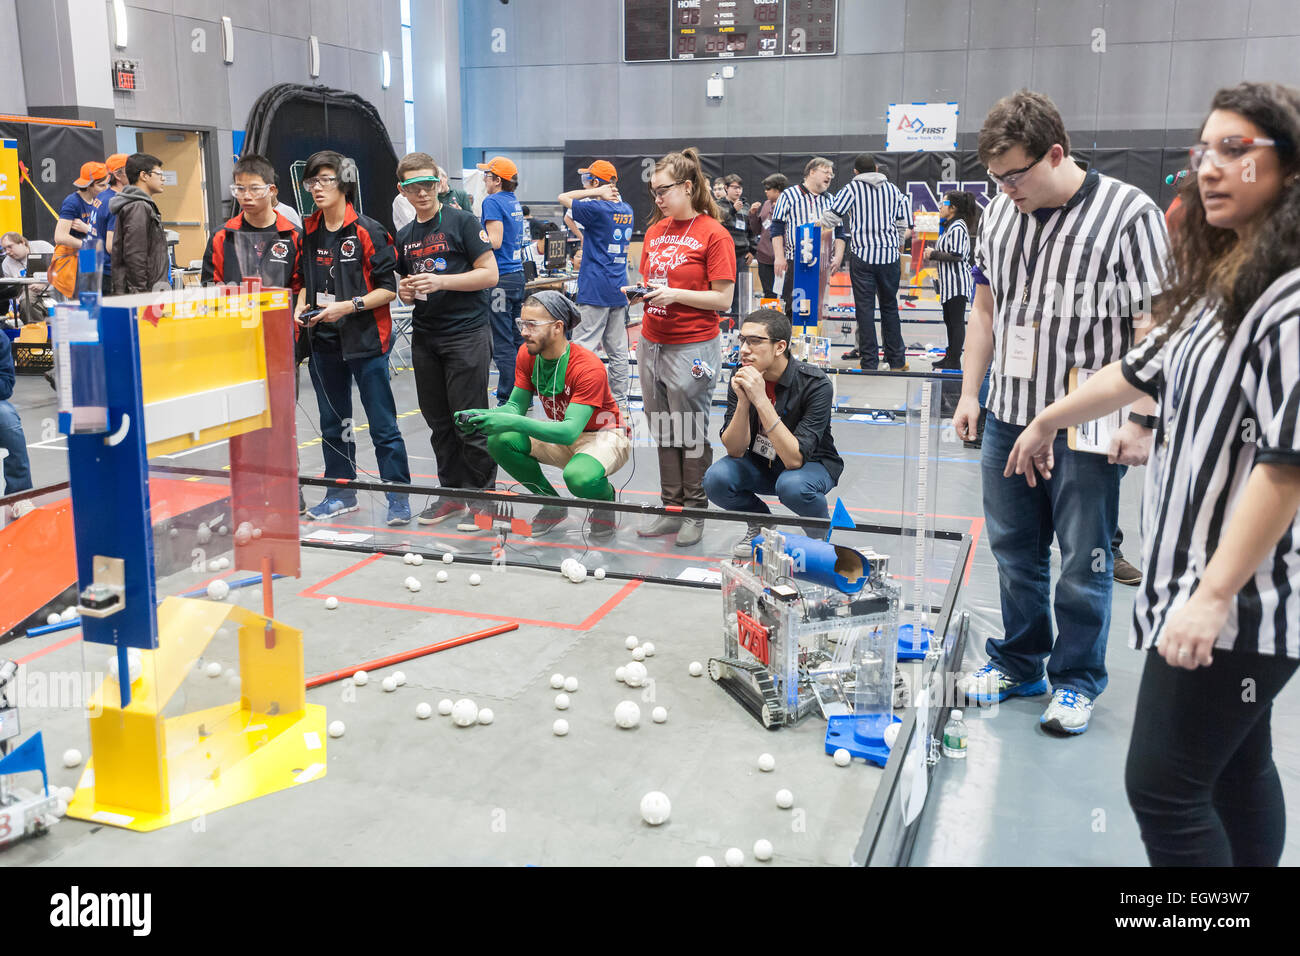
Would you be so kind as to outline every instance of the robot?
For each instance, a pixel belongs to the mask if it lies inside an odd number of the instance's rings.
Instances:
[[[30,835],[43,835],[58,819],[59,798],[50,788],[45,764],[42,738],[39,732],[13,750],[8,751],[8,742],[20,734],[18,711],[9,694],[18,670],[14,660],[0,661],[0,755],[0,816],[0,848]],[[33,794],[12,784],[11,775],[18,772],[39,770],[42,776],[42,792]]]

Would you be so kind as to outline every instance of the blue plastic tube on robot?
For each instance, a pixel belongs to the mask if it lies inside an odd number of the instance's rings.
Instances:
[[[78,255],[77,300],[55,304],[53,334],[58,402],[58,428],[64,434],[91,434],[108,432],[107,388],[103,345],[100,334],[100,283],[102,272],[102,253],[97,244],[81,249]]]
[[[848,594],[856,594],[862,591],[869,578],[871,564],[862,553],[854,549],[799,535],[786,534],[784,549],[794,560],[794,577]],[[754,543],[757,561],[762,561],[763,536],[758,536]]]

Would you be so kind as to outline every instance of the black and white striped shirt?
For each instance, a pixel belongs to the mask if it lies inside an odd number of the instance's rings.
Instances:
[[[1161,401],[1160,423],[1146,475],[1142,507],[1144,579],[1135,602],[1131,645],[1145,649],[1159,642],[1169,616],[1188,601],[1244,495],[1253,466],[1264,462],[1300,466],[1300,267],[1276,279],[1252,307],[1233,336],[1228,340],[1208,307],[1170,335],[1159,329],[1123,357],[1122,371],[1129,382]],[[1239,594],[1214,647],[1300,659],[1300,521],[1296,519]]]
[[[777,200],[773,209],[769,230],[771,236],[782,236],[785,258],[791,262],[794,258],[797,228],[803,224],[820,220],[825,212],[830,209],[831,193],[813,194],[800,184],[783,191]],[[842,230],[836,228],[836,238],[842,238]]]
[[[936,261],[939,287],[939,299],[941,303],[957,296],[965,296],[969,302],[972,292],[973,281],[971,273],[969,233],[965,221],[960,218],[954,218],[938,239],[934,247],[936,251],[951,253],[961,256],[960,261]]]
[[[1003,192],[986,207],[976,242],[975,267],[990,287],[994,301],[992,370],[987,408],[1001,422],[1024,426],[1047,405],[1066,394],[1069,371],[1074,368],[1096,370],[1119,359],[1132,345],[1132,319],[1151,308],[1150,299],[1164,289],[1168,241],[1163,214],[1150,198],[1135,187],[1090,170],[1080,188],[1063,207],[1023,215]],[[1011,325],[1035,326],[1036,353],[1032,377],[1020,378],[1006,374]]]
[[[869,264],[890,264],[900,259],[900,234],[897,223],[903,220],[910,228],[913,224],[911,203],[898,188],[879,173],[858,174],[835,197],[830,208],[837,218],[846,223],[850,249],[857,258]],[[835,225],[837,220],[831,218],[830,223]]]

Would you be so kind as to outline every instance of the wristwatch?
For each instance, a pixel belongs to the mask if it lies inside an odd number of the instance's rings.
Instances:
[[[363,297],[358,296],[351,299],[355,312],[360,312],[365,310],[365,305]]]
[[[1150,430],[1154,430],[1158,424],[1157,416],[1149,415],[1142,415],[1135,412],[1130,412],[1128,416],[1128,420]]]

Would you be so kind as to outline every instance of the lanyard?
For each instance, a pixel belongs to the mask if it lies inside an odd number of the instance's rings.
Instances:
[[[1043,229],[1044,224],[1031,214],[1036,222],[1036,229],[1034,241],[1029,258],[1026,262],[1022,241],[1020,245],[1021,259],[1025,272],[1023,291],[1020,305],[1028,305],[1031,284],[1041,250]]]

